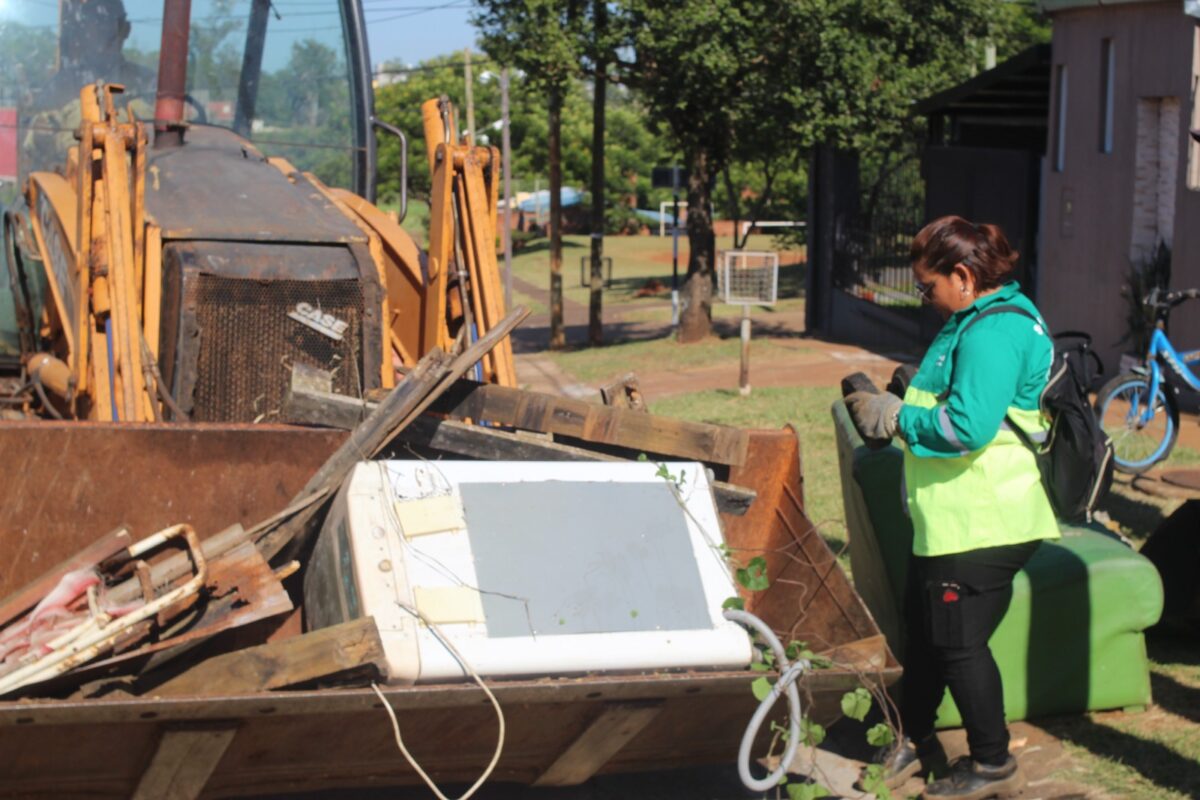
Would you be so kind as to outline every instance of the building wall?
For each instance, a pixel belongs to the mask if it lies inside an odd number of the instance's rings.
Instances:
[[[1088,330],[1111,375],[1125,346],[1119,342],[1125,332],[1126,300],[1120,295],[1132,258],[1144,252],[1156,233],[1168,237],[1173,253],[1172,289],[1200,286],[1200,191],[1188,188],[1189,151],[1193,150],[1187,128],[1194,115],[1193,74],[1195,23],[1176,1],[1068,10],[1053,14],[1050,129],[1043,188],[1039,283],[1039,303],[1053,330]],[[1111,37],[1115,51],[1112,152],[1102,153],[1102,40]],[[1183,346],[1200,347],[1200,314],[1185,306],[1172,320],[1172,337]],[[1062,171],[1055,170],[1060,107],[1058,68],[1064,64],[1068,70]]]

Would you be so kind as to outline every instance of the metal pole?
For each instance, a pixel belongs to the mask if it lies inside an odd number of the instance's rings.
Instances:
[[[743,312],[740,329],[741,349],[741,356],[739,376],[739,393],[743,396],[747,396],[752,392],[749,380],[749,364],[751,331],[750,308],[749,304],[742,304]]]
[[[154,122],[155,137],[154,146],[159,148],[181,145],[183,140],[183,129],[191,0],[164,0],[164,10]]]
[[[678,167],[672,167],[673,199],[673,222],[672,227],[673,249],[672,263],[673,267],[672,278],[672,318],[671,322],[672,326],[678,326],[679,320],[678,266],[679,214],[679,172]]]
[[[506,66],[501,72],[500,80],[501,94],[502,134],[502,164],[504,199],[505,204],[504,217],[505,298],[506,308],[512,308],[512,241],[511,237],[512,223],[511,164],[511,150],[509,120],[509,71]]]
[[[475,125],[473,95],[473,86],[470,48],[464,48],[465,97],[467,110],[467,127],[465,139],[468,144],[474,145],[475,141]]]

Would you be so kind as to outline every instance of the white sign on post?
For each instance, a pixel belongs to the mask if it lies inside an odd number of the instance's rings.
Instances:
[[[779,260],[777,251],[759,251],[732,250],[722,253],[722,268],[718,275],[720,296],[725,304],[742,305],[743,311],[740,329],[741,347],[741,362],[739,378],[739,391],[744,396],[749,395],[751,390],[749,379],[749,347],[751,328],[749,312],[751,305],[772,305],[777,301]]]

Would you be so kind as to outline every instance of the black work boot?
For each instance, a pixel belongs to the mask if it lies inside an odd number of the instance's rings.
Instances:
[[[918,744],[914,744],[908,737],[903,737],[893,744],[880,748],[872,760],[872,764],[882,766],[884,783],[888,789],[896,789],[913,776],[932,771],[940,771],[940,767],[945,765],[946,758],[940,742],[935,735],[931,735]],[[863,783],[864,777],[861,777],[855,787],[862,791],[870,791]]]
[[[975,761],[968,757],[957,760],[948,775],[927,785],[921,797],[925,800],[986,800],[990,798],[1004,798],[1016,795],[1024,785],[1024,779],[1013,756],[1009,755],[1005,763],[999,766],[994,766]]]

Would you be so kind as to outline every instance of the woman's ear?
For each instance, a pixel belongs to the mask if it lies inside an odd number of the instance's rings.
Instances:
[[[975,285],[974,276],[970,269],[960,262],[953,267],[953,272],[959,279],[963,294],[975,295]]]

